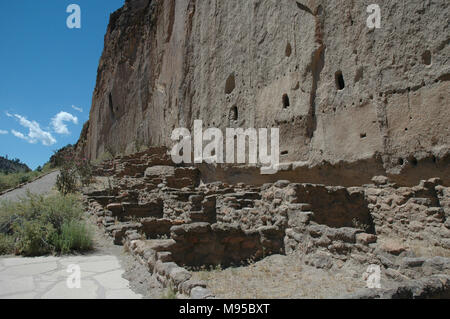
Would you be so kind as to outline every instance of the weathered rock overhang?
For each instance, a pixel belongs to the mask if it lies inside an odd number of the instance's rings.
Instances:
[[[200,179],[206,183],[221,181],[232,184],[243,183],[258,185],[262,185],[266,183],[273,183],[279,180],[288,180],[294,183],[307,183],[349,187],[370,184],[373,176],[388,176],[391,181],[396,183],[400,186],[416,186],[420,181],[436,177],[440,177],[446,187],[450,185],[450,153],[446,152],[441,158],[431,153],[423,154],[421,158],[412,156],[405,159],[399,158],[392,168],[387,168],[380,155],[367,159],[350,162],[343,161],[333,164],[326,162],[315,164],[303,162],[280,163],[278,172],[274,174],[261,174],[261,168],[254,165],[235,165],[221,164],[215,165],[203,163],[197,166],[200,172]]]

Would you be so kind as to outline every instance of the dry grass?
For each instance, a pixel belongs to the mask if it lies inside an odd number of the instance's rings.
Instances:
[[[244,267],[230,268],[223,270],[200,271],[194,273],[194,278],[206,281],[209,287],[218,298],[231,299],[231,298],[244,299],[266,299],[311,298],[318,299],[335,297],[353,292],[357,289],[365,287],[365,283],[359,275],[356,279],[350,274],[343,272],[335,273],[310,267],[302,264],[298,256],[280,256],[278,255],[269,257],[259,262]]]
[[[100,191],[107,190],[109,186],[108,177],[99,176],[95,176],[97,177],[94,177],[91,184],[83,189],[86,191]]]
[[[383,236],[379,236],[377,242],[380,247],[387,243],[395,244],[399,246],[404,246],[407,251],[412,251],[416,257],[420,257],[431,258],[437,256],[446,257],[450,257],[450,250],[444,248],[439,246],[434,246],[424,241],[414,240],[403,240],[398,238]]]
[[[416,256],[419,257],[426,257],[428,258],[437,256],[446,257],[450,257],[450,251],[442,247],[427,245],[424,244],[424,242],[416,241],[411,241],[407,243],[407,245],[411,251],[413,251]]]

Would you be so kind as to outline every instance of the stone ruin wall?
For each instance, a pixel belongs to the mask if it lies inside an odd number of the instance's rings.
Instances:
[[[90,213],[118,245],[125,245],[164,285],[172,285],[181,293],[189,295],[193,292],[207,298],[210,294],[204,283],[190,281],[191,275],[187,269],[208,265],[226,267],[256,261],[273,254],[300,254],[304,262],[318,268],[331,269],[340,263],[355,262],[361,265],[374,264],[383,265],[394,277],[401,276],[400,270],[412,278],[423,278],[409,267],[396,269],[395,262],[419,262],[426,269],[428,275],[438,275],[449,270],[450,261],[446,259],[409,259],[414,242],[446,252],[450,252],[450,188],[443,185],[440,179],[436,178],[425,181],[414,187],[403,187],[389,181],[388,177],[378,176],[370,184],[359,187],[343,187],[294,183],[284,180],[258,186],[241,183],[232,185],[220,182],[204,184],[197,168],[170,165],[164,148],[156,148],[142,153],[118,158],[97,168],[96,175],[108,176],[112,181],[104,191],[87,192],[86,197]],[[397,261],[389,259],[402,258]]]

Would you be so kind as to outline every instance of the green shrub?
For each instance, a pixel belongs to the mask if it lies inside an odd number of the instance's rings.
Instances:
[[[81,252],[88,251],[93,248],[93,244],[91,230],[86,223],[81,222],[71,220],[73,221],[66,222],[62,225],[60,234],[55,234],[55,236],[52,240],[55,246],[55,249],[63,254],[68,253],[73,250]]]
[[[25,175],[21,176],[19,180],[20,180],[20,184],[25,183],[26,183],[30,180],[30,176],[28,175]]]
[[[93,235],[83,218],[83,209],[79,198],[73,195],[61,196],[63,195],[57,195],[46,197],[29,194],[18,202],[4,202],[0,203],[0,232],[3,236],[4,246],[9,248],[3,250],[15,250],[17,253],[29,256],[45,255],[51,253],[67,253],[73,251],[85,251],[91,249],[93,244],[92,239]],[[13,249],[11,249],[11,242],[15,243]]]
[[[53,169],[50,162],[46,163],[42,168],[42,172],[44,173],[52,171]]]
[[[56,186],[59,192],[65,196],[69,194],[72,194],[76,192],[77,188],[77,179],[76,170],[72,167],[69,165],[64,165],[61,169],[56,181]]]
[[[16,235],[19,240],[16,247],[17,252],[23,255],[28,256],[39,256],[47,254],[52,251],[52,244],[51,239],[55,232],[55,230],[51,224],[46,224],[39,220],[32,220],[30,221],[23,221],[19,224],[15,224],[14,230]]]
[[[86,160],[81,160],[83,161],[78,162],[76,166],[77,168],[77,172],[80,179],[80,181],[83,186],[87,186],[91,184],[93,179],[93,169],[91,164]]]
[[[0,192],[1,192],[8,189],[9,188],[5,181],[1,179],[1,176],[0,178]]]
[[[14,252],[14,238],[11,236],[4,234],[0,233],[0,255],[13,254]]]
[[[165,292],[161,297],[161,299],[177,299],[176,294],[177,296],[177,293],[173,286],[170,284],[167,288]]]
[[[43,202],[38,202],[36,206],[41,215],[41,218],[47,223],[51,223],[56,229],[60,230],[65,222],[74,220],[78,221],[82,219],[83,215],[83,208],[80,200],[77,196],[73,195],[64,196],[56,196],[52,196],[45,198]]]
[[[76,192],[78,188],[78,180],[82,186],[87,186],[91,184],[93,179],[93,168],[91,164],[87,158],[83,158],[79,157],[73,149],[72,149],[65,152],[63,157],[61,154],[58,158],[61,157],[60,172],[57,178],[56,184],[58,191],[64,195],[70,194]]]

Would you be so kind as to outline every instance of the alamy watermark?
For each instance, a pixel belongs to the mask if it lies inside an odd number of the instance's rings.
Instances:
[[[279,128],[270,128],[270,145],[268,137],[269,129],[265,128],[256,129],[254,128],[226,128],[225,135],[225,142],[223,132],[217,128],[209,128],[203,132],[203,122],[197,119],[194,123],[193,137],[187,128],[177,128],[172,131],[171,139],[176,142],[171,151],[172,160],[176,164],[184,163],[189,164],[193,162],[197,164],[203,163],[216,164],[261,164],[261,174],[274,174],[278,171],[279,161]],[[246,151],[248,144],[248,154]],[[225,155],[224,152],[224,143],[225,145]],[[270,155],[268,150],[270,148]]]
[[[67,7],[66,12],[71,14],[67,17],[66,23],[67,27],[67,28],[72,29],[77,28],[75,29],[80,29],[81,27],[81,9],[79,5],[75,4],[71,4]]]
[[[371,29],[377,29],[381,28],[381,10],[379,5],[377,4],[372,4],[367,7],[367,8],[366,12],[370,14],[366,22],[368,28]]]
[[[66,7],[66,12],[71,14],[67,17],[66,24],[69,29],[81,29],[81,7],[77,4],[71,4]],[[377,29],[381,28],[381,10],[379,4],[371,4],[367,7],[366,11],[369,15],[366,21],[366,24],[369,29]]]
[[[66,24],[69,29],[75,29],[73,28],[80,29],[81,27],[81,7],[77,4],[71,4],[66,8],[66,12],[71,14],[67,17]],[[366,21],[366,24],[369,29],[377,29],[381,28],[381,10],[379,4],[371,4],[367,7],[366,12],[370,14]]]
[[[70,274],[66,280],[66,284],[69,289],[80,289],[81,287],[81,268],[79,265],[73,264],[68,266],[66,271]]]
[[[366,282],[367,288],[372,289],[380,289],[381,287],[381,267],[378,265],[369,265],[369,266],[366,271],[363,275],[363,278]]]

